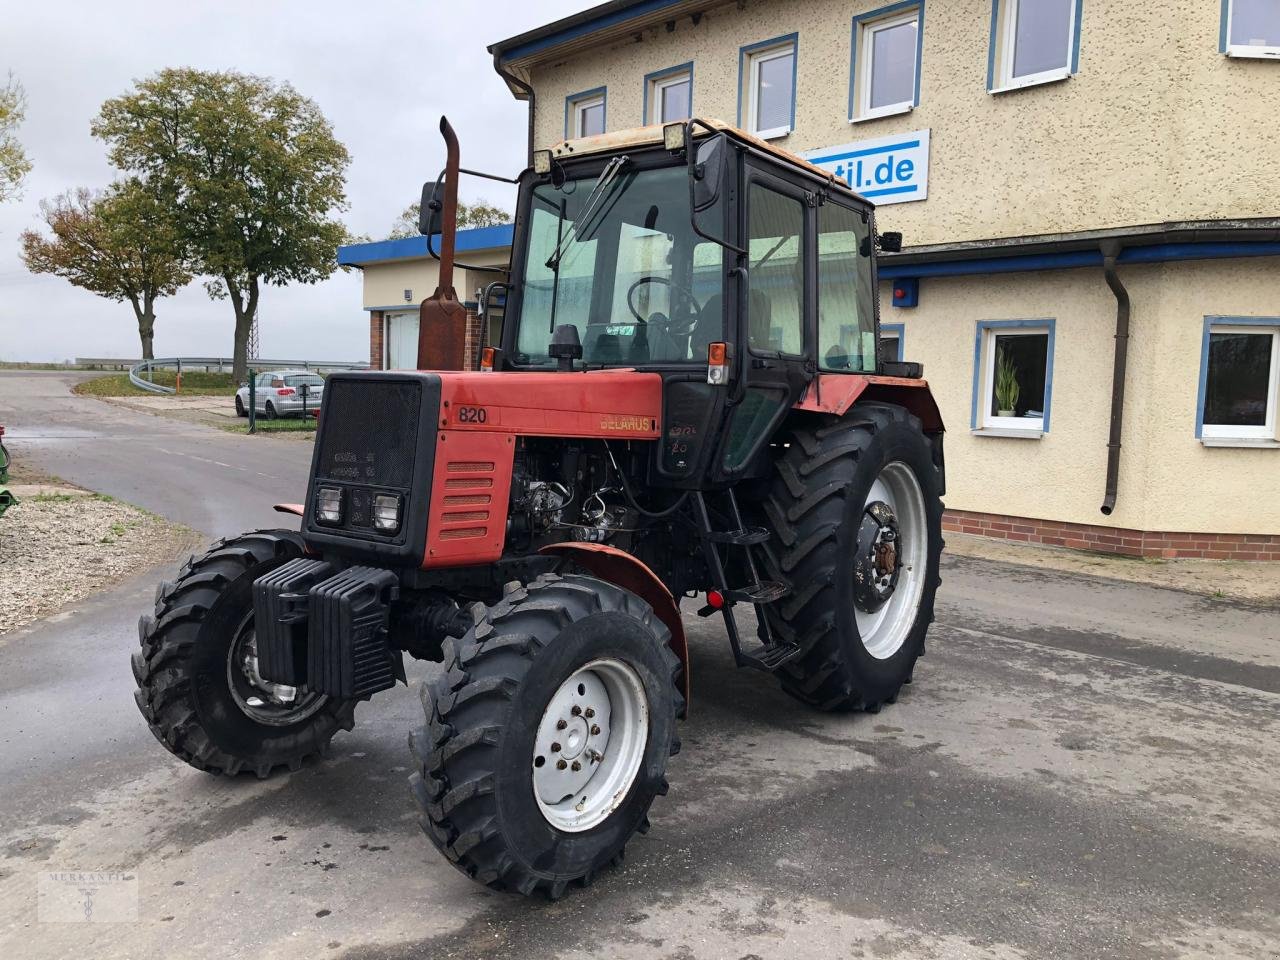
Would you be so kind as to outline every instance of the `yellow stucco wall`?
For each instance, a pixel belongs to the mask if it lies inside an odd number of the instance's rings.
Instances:
[[[369,265],[363,269],[363,308],[369,309],[390,307],[396,309],[402,309],[419,303],[434,293],[438,278],[438,262],[429,258],[385,262]],[[455,268],[454,285],[459,300],[474,301],[477,289],[497,279],[503,279],[499,274]],[[510,252],[504,248],[499,250],[468,252],[460,256],[464,261],[482,265],[506,265]],[[405,302],[404,293],[406,289],[412,290],[412,303]]]
[[[985,91],[992,0],[928,0],[924,17],[921,105],[910,113],[857,124],[848,123],[851,17],[886,5],[884,0],[749,0],[709,11],[696,26],[682,17],[671,34],[661,27],[529,70],[537,93],[536,140],[546,146],[563,137],[565,96],[596,87],[607,86],[607,128],[613,130],[641,124],[645,74],[688,61],[694,61],[693,113],[733,122],[737,115],[739,46],[799,32],[797,119],[795,132],[776,143],[795,152],[927,128],[932,130],[929,200],[883,207],[880,228],[903,230],[909,246],[1181,220],[1264,217],[1280,215],[1280,152],[1272,147],[1280,63],[1226,58],[1218,53],[1219,3],[1215,0],[1084,0],[1079,73],[1066,81],[998,95]]]
[[[891,286],[881,285],[882,321],[904,324],[904,358],[922,362],[947,424],[948,508],[1158,531],[1280,534],[1280,449],[1206,448],[1194,437],[1203,323],[1206,315],[1269,316],[1280,314],[1280,274],[1273,259],[1206,261],[1120,268],[1133,303],[1119,494],[1116,510],[1109,519],[1100,513],[1105,475],[1116,303],[1098,269],[923,280],[917,309],[891,308]],[[976,436],[970,431],[976,330],[979,320],[1055,319],[1051,429],[1039,440]]]

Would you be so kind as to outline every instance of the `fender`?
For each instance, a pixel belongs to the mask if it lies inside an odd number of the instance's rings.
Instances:
[[[302,504],[281,503],[273,505],[273,510],[280,513],[291,514],[300,517],[304,517],[304,508]]]
[[[687,642],[678,603],[665,585],[646,564],[626,552],[605,544],[582,542],[562,542],[545,546],[538,552],[558,554],[573,561],[600,578],[632,592],[651,605],[655,614],[670,631],[669,645],[680,661],[682,668],[682,691],[687,712],[690,700],[690,669]]]
[[[793,408],[809,412],[843,415],[859,399],[876,400],[897,404],[906,408],[921,421],[925,433],[940,433],[944,431],[942,417],[926,379],[852,374],[817,374]]]

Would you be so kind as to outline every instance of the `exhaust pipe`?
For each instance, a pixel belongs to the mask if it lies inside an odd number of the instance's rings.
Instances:
[[[459,149],[456,135],[446,117],[441,117],[440,129],[446,144],[447,154],[440,224],[441,243],[440,247],[438,284],[432,296],[423,301],[420,307],[417,369],[462,370],[466,367],[465,346],[467,319],[466,309],[458,299],[453,284],[459,168]]]

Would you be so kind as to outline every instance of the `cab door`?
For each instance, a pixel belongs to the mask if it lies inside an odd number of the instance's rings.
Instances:
[[[813,355],[816,275],[813,260],[813,217],[817,194],[773,174],[768,166],[752,157],[747,162],[738,225],[746,253],[737,274],[737,348],[742,352],[741,374],[724,434],[718,466],[722,479],[732,479],[748,472],[814,374]]]

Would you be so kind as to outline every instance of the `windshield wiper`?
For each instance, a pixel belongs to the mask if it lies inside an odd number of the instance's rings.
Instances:
[[[569,243],[579,235],[586,239],[591,235],[589,229],[592,220],[602,206],[603,201],[612,185],[622,171],[630,162],[629,156],[623,155],[612,158],[602,171],[586,200],[581,214],[570,225],[568,230],[559,238],[555,249],[546,263],[546,267],[557,272],[561,260]]]

